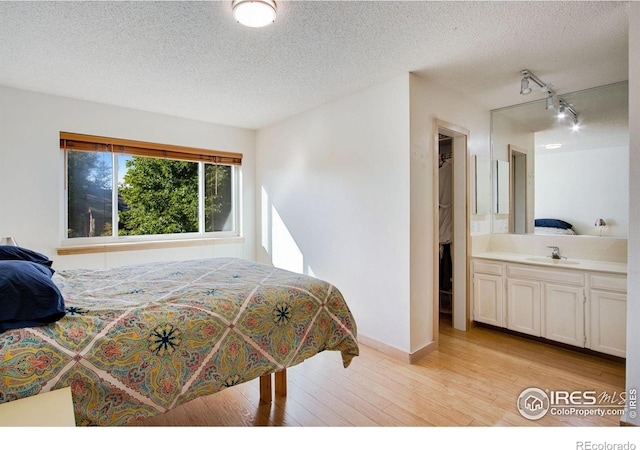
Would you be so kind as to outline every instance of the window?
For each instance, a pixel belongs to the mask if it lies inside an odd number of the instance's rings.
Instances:
[[[60,147],[64,151],[65,173],[65,206],[66,230],[64,238],[65,242],[114,242],[152,237],[165,239],[206,236],[238,236],[239,169],[242,158],[241,154],[214,151],[68,133],[60,133]]]

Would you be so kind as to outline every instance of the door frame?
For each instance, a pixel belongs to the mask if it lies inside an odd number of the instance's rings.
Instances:
[[[509,223],[508,230],[510,234],[516,232],[515,224],[517,219],[515,206],[517,201],[516,194],[516,189],[519,185],[524,191],[524,200],[522,205],[524,216],[524,233],[528,233],[534,231],[529,229],[530,218],[529,207],[530,196],[528,179],[529,167],[529,156],[527,151],[515,145],[509,144],[508,149],[509,173]],[[516,157],[524,159],[524,174],[520,173],[517,169],[515,162]]]
[[[433,319],[434,341],[438,343],[439,329],[439,179],[439,134],[453,137],[452,157],[454,176],[453,188],[454,210],[452,248],[452,270],[453,276],[452,303],[454,328],[466,331],[471,327],[470,314],[470,246],[471,242],[469,230],[470,210],[470,188],[469,177],[470,157],[468,149],[469,137],[469,129],[438,119],[434,119],[432,140],[434,144],[433,159],[433,215],[435,223],[433,237],[433,246],[434,250],[433,261]],[[464,183],[459,182],[460,178],[464,178]],[[464,192],[459,192],[462,187]]]

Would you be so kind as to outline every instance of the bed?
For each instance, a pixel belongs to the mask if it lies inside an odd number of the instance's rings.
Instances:
[[[38,326],[29,323],[0,332],[0,403],[70,386],[72,392],[76,425],[81,426],[115,426],[141,420],[162,413],[194,399],[260,377],[261,398],[269,402],[271,374],[278,374],[282,385],[285,370],[323,351],[340,351],[345,369],[359,352],[354,319],[340,291],[325,281],[238,258],[212,258],[186,261],[159,262],[100,270],[51,270],[51,279],[64,301],[64,314]]]
[[[572,224],[560,219],[535,219],[534,224],[534,234],[553,235],[577,235],[577,232],[573,228]]]

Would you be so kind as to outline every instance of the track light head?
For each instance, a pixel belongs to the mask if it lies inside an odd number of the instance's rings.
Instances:
[[[578,131],[580,128],[578,121],[578,120],[577,116],[574,116],[573,123],[571,129],[574,131]]]
[[[530,77],[526,76],[522,78],[521,83],[521,89],[520,94],[525,95],[526,95],[532,92],[532,90],[529,86],[529,78]]]
[[[546,110],[551,110],[555,108],[554,98],[552,93],[549,93],[548,97],[546,99]]]
[[[562,119],[563,119],[566,117],[566,113],[564,104],[561,102],[558,108],[558,111],[557,118]]]

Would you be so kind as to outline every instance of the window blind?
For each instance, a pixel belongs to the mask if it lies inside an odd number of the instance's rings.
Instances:
[[[93,152],[105,152],[120,153],[135,156],[191,161],[200,161],[217,164],[235,165],[241,166],[243,154],[221,151],[146,142],[107,137],[87,135],[65,132],[60,132],[60,149]]]

